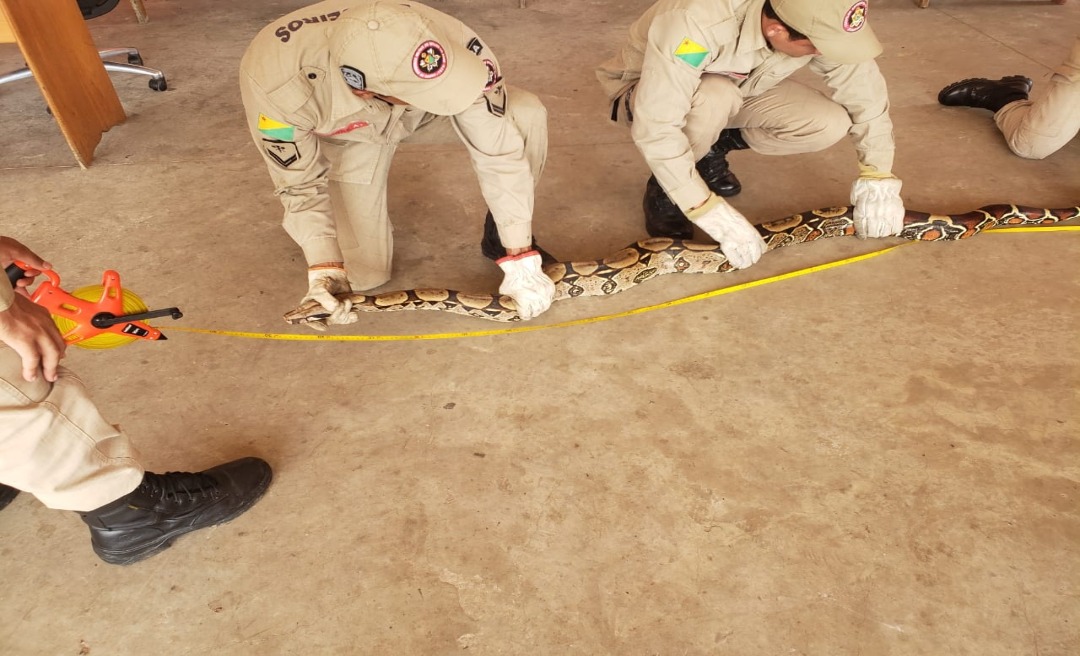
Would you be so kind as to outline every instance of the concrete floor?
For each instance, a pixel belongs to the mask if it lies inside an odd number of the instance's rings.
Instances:
[[[276,481],[258,506],[228,525],[191,534],[164,553],[128,569],[104,564],[91,552],[83,523],[24,494],[0,514],[0,654],[675,654],[1070,655],[1080,653],[1080,466],[1077,323],[1080,319],[1080,236],[1073,232],[983,235],[960,243],[914,245],[856,264],[641,315],[533,332],[419,341],[301,341],[183,332],[182,328],[301,335],[315,334],[281,321],[306,289],[300,253],[280,227],[280,207],[244,126],[236,80],[237,59],[256,30],[305,1],[228,2],[148,0],[145,26],[126,5],[90,24],[98,46],[135,45],[168,76],[169,92],[152,93],[142,78],[112,76],[130,119],[105,135],[89,170],[79,170],[31,81],[0,87],[0,113],[6,125],[0,173],[2,229],[51,258],[69,289],[93,283],[110,267],[152,307],[179,305],[185,318],[159,322],[170,341],[97,352],[73,349],[65,362],[84,377],[107,416],[132,434],[153,471],[201,469],[240,455],[259,454],[276,467]],[[898,0],[874,3],[872,23],[887,49],[879,61],[890,84],[898,148],[896,164],[911,209],[956,213],[999,201],[1056,208],[1080,204],[1080,140],[1042,162],[1010,155],[986,112],[937,106],[937,89],[961,77],[1027,73],[1041,90],[1080,26],[1080,3],[934,0],[929,10]],[[648,1],[457,0],[432,4],[459,17],[489,39],[511,81],[537,92],[550,110],[551,158],[537,199],[536,234],[561,259],[596,259],[644,236],[639,202],[646,169],[625,131],[611,124],[591,68],[611,54]],[[406,147],[395,161],[389,205],[397,230],[395,289],[426,285],[492,292],[501,276],[477,251],[484,206],[462,148]],[[847,141],[821,153],[780,159],[740,152],[731,159],[746,188],[736,205],[756,222],[846,202],[856,160]],[[629,310],[874,251],[902,241],[837,239],[775,251],[750,270],[721,276],[669,276],[615,297],[559,303],[535,323],[547,326]],[[465,317],[418,311],[370,316],[332,335],[402,335],[476,332],[500,326]],[[22,65],[14,45],[2,45],[0,71]]]

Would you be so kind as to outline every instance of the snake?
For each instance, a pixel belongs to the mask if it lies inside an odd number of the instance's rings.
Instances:
[[[557,262],[545,265],[542,270],[555,284],[555,301],[581,297],[610,295],[624,291],[660,276],[675,273],[722,273],[735,270],[716,243],[660,237],[640,240],[600,260]],[[1036,208],[1010,204],[993,204],[960,214],[934,214],[906,209],[900,238],[915,241],[952,241],[969,238],[981,232],[999,227],[1042,226],[1080,218],[1080,207],[1054,209]],[[506,295],[462,292],[446,289],[411,289],[372,294],[351,292],[335,295],[339,300],[351,300],[353,313],[416,310],[436,310],[500,322],[520,321],[513,299]],[[855,235],[853,206],[839,206],[807,211],[755,226],[767,245],[767,251],[828,238]],[[288,324],[324,323],[330,314],[315,301],[309,300],[283,316]]]

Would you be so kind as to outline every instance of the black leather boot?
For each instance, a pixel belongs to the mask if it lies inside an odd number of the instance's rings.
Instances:
[[[174,539],[189,532],[230,521],[250,508],[265,492],[272,478],[271,467],[261,459],[250,457],[233,461],[199,473],[170,472],[165,474],[145,473],[142,483],[132,492],[98,509],[79,514],[90,529],[94,552],[108,563],[126,565],[144,559],[170,546]]]
[[[740,130],[736,128],[722,130],[718,139],[704,157],[696,163],[697,170],[713,193],[723,197],[729,197],[737,195],[741,190],[741,184],[735,175],[730,171],[726,153],[736,150],[740,150],[750,148],[742,138]]]
[[[506,251],[501,242],[496,224],[490,211],[488,211],[485,218],[484,233],[481,245],[481,250],[484,256],[492,260],[497,260],[506,256]],[[558,261],[553,256],[537,245],[535,238],[533,239],[531,248],[539,252],[542,259],[542,265],[546,265],[554,263]]]
[[[994,80],[979,78],[966,79],[946,86],[938,94],[938,103],[949,106],[962,106],[987,109],[995,113],[1008,104],[1022,100],[1027,100],[1033,84],[1031,79],[1024,76],[1016,75]]]
[[[650,176],[647,182],[643,200],[646,232],[653,237],[666,237],[687,240],[693,238],[693,225],[680,209],[671,201],[654,176]]]
[[[2,509],[8,505],[19,494],[19,490],[5,485],[0,484],[0,509]]]

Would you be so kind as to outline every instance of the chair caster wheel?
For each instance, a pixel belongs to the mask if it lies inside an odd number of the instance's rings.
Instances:
[[[149,86],[152,90],[157,91],[167,91],[167,81],[163,78],[152,78],[149,82]]]
[[[127,55],[127,60],[129,64],[141,66],[144,64],[142,57],[138,54]]]

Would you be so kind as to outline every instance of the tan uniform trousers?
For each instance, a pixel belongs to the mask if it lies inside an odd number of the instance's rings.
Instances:
[[[821,93],[793,80],[785,80],[758,96],[744,98],[735,82],[724,75],[703,74],[699,85],[692,98],[691,108],[682,131],[687,138],[696,162],[705,157],[724,128],[741,128],[742,137],[755,152],[767,155],[786,155],[820,151],[840,141],[848,132],[852,123],[845,109]],[[620,112],[620,122],[625,122],[626,112]],[[633,109],[633,95],[629,102]]]
[[[1080,133],[1080,38],[1079,37],[1068,58],[1051,78],[1049,91],[1037,100],[1012,103],[995,114],[995,121],[1012,151],[1021,157],[1032,159],[1042,159],[1057,151]]]
[[[352,287],[356,291],[368,290],[384,284],[391,278],[393,243],[393,231],[387,209],[387,183],[391,162],[399,143],[459,143],[465,138],[453,124],[452,117],[425,114],[417,128],[397,143],[381,144],[332,138],[321,138],[326,155],[331,162],[328,187],[338,240]],[[526,157],[532,172],[534,185],[538,183],[546,162],[547,148],[547,111],[536,95],[522,89],[507,85],[508,100],[505,117],[514,123],[524,140]]]
[[[20,356],[10,348],[0,344],[0,483],[32,494],[49,508],[78,511],[94,510],[129,493],[141,483],[144,471],[137,451],[126,436],[102,418],[88,396],[83,384],[71,371],[60,367],[58,381],[50,383],[40,376],[36,382],[26,382],[22,377]]]

